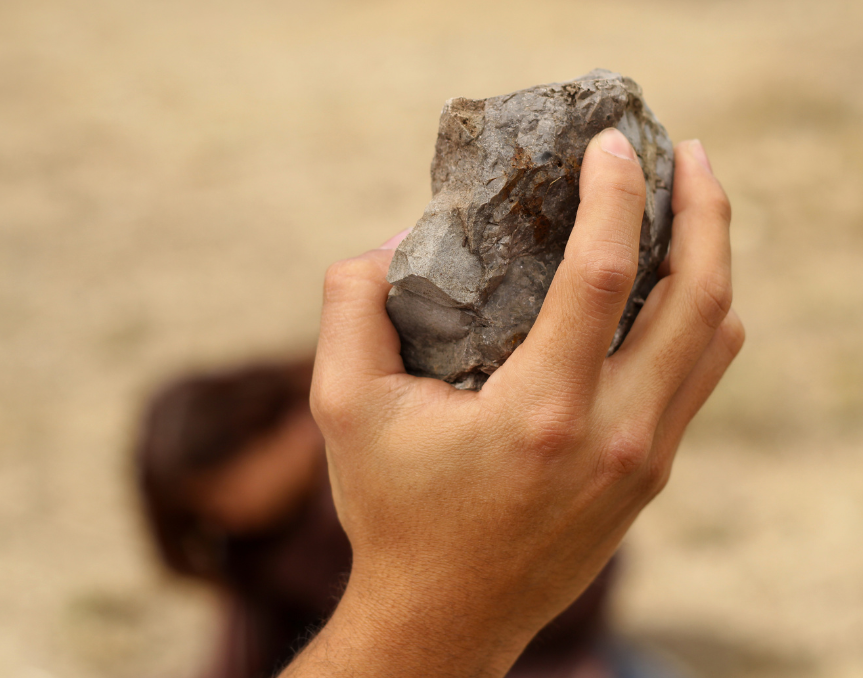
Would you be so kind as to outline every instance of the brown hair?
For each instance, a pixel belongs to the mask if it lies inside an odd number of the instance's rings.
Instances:
[[[161,555],[166,564],[178,573],[223,582],[231,577],[226,561],[227,535],[204,523],[190,505],[186,492],[187,480],[195,474],[216,467],[237,455],[253,440],[274,430],[289,409],[296,406],[307,407],[312,370],[312,360],[286,364],[259,364],[231,370],[181,378],[163,388],[151,401],[145,415],[135,454],[137,477],[145,512]]]

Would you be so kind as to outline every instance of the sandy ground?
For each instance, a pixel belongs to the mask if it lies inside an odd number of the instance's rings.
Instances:
[[[735,303],[749,330],[748,346],[687,437],[671,484],[633,529],[616,607],[620,629],[668,654],[703,678],[856,677],[863,675],[863,289],[863,3],[834,0],[664,0],[660,2],[338,2],[334,0],[3,0],[0,4],[0,674],[11,678],[188,676],[207,651],[213,629],[213,602],[203,592],[173,583],[157,569],[137,516],[128,452],[141,404],[154,385],[178,371],[306,350],[314,343],[321,277],[328,262],[373,246],[417,220],[429,195],[428,169],[441,104],[451,96],[483,97],[608,67],[636,78],[675,140],[700,135],[734,203]]]

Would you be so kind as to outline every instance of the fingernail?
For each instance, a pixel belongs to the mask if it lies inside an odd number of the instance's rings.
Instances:
[[[712,167],[705,150],[700,140],[696,139],[689,142],[689,149],[691,153],[712,176],[713,172]]]
[[[626,137],[620,131],[615,128],[609,128],[600,133],[600,146],[606,152],[617,157],[637,162],[637,157],[634,149]]]
[[[402,231],[396,235],[392,237],[382,244],[378,249],[390,249],[394,250],[406,236],[413,230],[409,228]]]

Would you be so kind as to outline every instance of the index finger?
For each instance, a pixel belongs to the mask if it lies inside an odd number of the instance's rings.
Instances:
[[[536,321],[525,341],[498,372],[522,374],[530,374],[530,380],[519,379],[540,392],[589,397],[595,388],[603,362],[624,308],[637,271],[639,240],[644,212],[646,187],[643,172],[633,148],[623,134],[610,127],[593,139],[585,152],[580,181],[580,203],[574,227],[566,248],[564,258],[555,275]]]

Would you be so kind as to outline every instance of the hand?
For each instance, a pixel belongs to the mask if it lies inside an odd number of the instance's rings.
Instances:
[[[698,141],[677,146],[672,247],[663,277],[649,297],[623,347],[609,359],[606,354],[635,276],[645,193],[643,173],[628,142],[617,130],[607,130],[590,143],[583,162],[580,206],[572,236],[541,311],[527,339],[479,392],[460,391],[443,382],[406,375],[399,354],[399,339],[386,313],[386,273],[393,251],[383,248],[333,265],[328,273],[312,397],[313,412],[325,436],[335,502],[355,555],[348,588],[332,620],[286,675],[503,676],[532,636],[576,598],[610,558],[636,516],[667,482],[674,454],[685,429],[741,347],[745,333],[731,307],[729,204]]]

